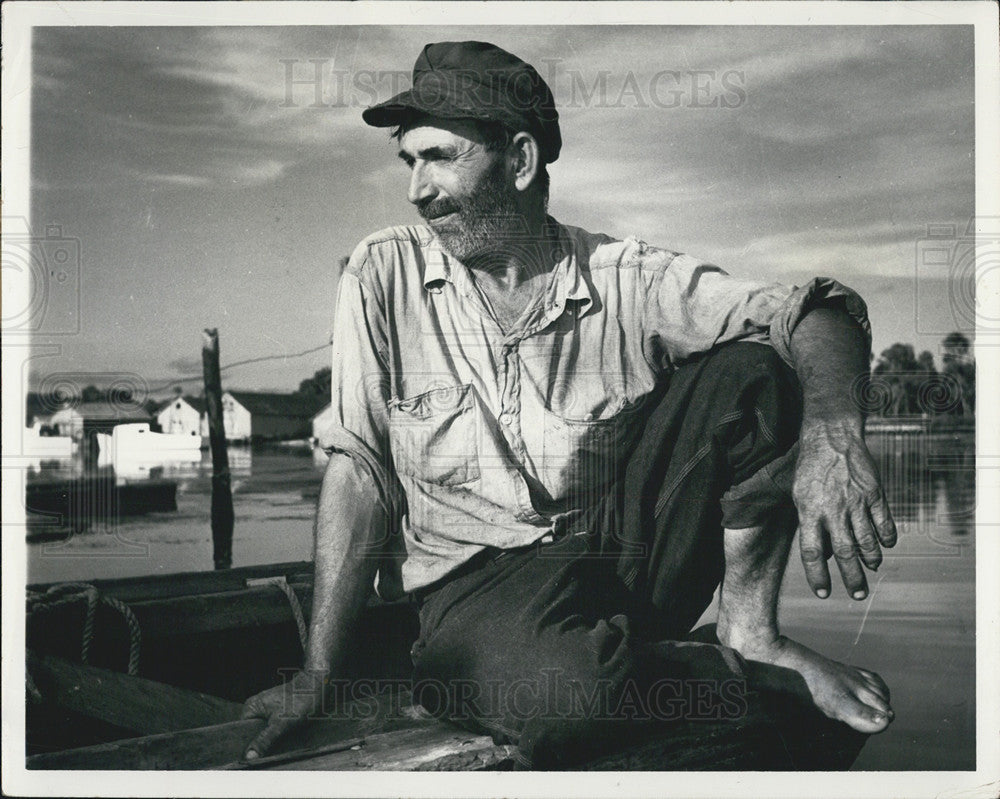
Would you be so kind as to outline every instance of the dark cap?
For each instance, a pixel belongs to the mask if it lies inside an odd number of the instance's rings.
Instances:
[[[558,158],[561,140],[554,98],[548,86],[532,66],[493,44],[471,41],[427,44],[414,64],[412,88],[362,112],[366,124],[378,127],[388,127],[401,124],[416,111],[443,118],[456,119],[467,118],[499,122],[516,131],[527,131],[537,139],[544,162],[551,163]]]

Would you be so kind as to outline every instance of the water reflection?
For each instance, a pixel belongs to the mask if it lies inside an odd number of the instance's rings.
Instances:
[[[890,507],[898,524],[902,524],[910,534],[917,533],[936,543],[951,546],[966,544],[974,529],[976,497],[975,443],[973,434],[925,434],[876,433],[868,435],[868,442],[877,460]]]
[[[913,552],[938,552],[967,544],[975,528],[975,462],[974,437],[971,433],[956,434],[870,433],[868,440],[879,466],[890,506],[902,532],[910,539],[922,539],[923,551],[918,546]],[[209,494],[212,465],[210,453],[202,450],[194,460],[150,459],[123,461],[111,466],[98,466],[77,456],[70,460],[43,461],[29,464],[27,476],[29,486],[58,483],[83,485],[100,477],[102,490],[107,492],[106,483],[116,486],[166,481],[177,484],[177,494]],[[277,448],[255,450],[249,447],[229,447],[228,456],[234,495],[296,493],[311,501],[315,498],[327,458],[321,450]],[[78,528],[86,528],[94,518],[69,520]],[[52,517],[44,517],[45,524],[51,526]]]
[[[176,493],[204,492],[213,471],[211,454],[207,451],[161,453],[158,457],[139,454],[109,458],[97,457],[93,451],[82,448],[71,459],[29,461],[26,465],[26,487],[25,507],[29,541],[56,538],[64,535],[118,526],[123,517],[176,510]],[[249,478],[253,470],[253,450],[248,447],[228,447],[228,461],[234,492]]]

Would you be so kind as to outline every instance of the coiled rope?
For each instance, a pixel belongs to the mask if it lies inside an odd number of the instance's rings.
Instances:
[[[100,594],[96,587],[87,583],[75,583],[71,582],[54,585],[44,592],[28,590],[27,609],[29,616],[34,613],[50,611],[59,607],[85,601],[87,605],[82,634],[81,661],[85,664],[89,663],[90,651],[94,636],[97,607],[101,602],[118,611],[125,619],[129,635],[129,653],[127,673],[134,676],[138,673],[141,644],[141,631],[138,620],[128,605],[113,597]]]

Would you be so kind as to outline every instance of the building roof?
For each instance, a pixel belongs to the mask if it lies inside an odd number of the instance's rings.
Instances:
[[[228,394],[253,415],[311,419],[320,407],[326,403],[325,397],[302,394],[290,394],[261,392],[227,391]]]
[[[180,398],[197,412],[201,414],[205,412],[205,402],[203,397],[197,397],[192,395],[174,396],[173,397],[160,403],[155,412],[159,413],[174,403]]]

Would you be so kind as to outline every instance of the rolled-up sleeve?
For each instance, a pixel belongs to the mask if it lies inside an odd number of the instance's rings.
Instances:
[[[340,453],[352,458],[377,487],[389,519],[398,518],[401,497],[398,482],[392,470],[388,440],[388,378],[384,314],[364,273],[365,259],[364,252],[359,250],[352,257],[341,277],[335,311],[332,353],[330,421],[319,437],[319,445],[329,454]]]
[[[792,364],[792,357],[790,347],[791,336],[797,324],[806,313],[818,307],[840,307],[856,321],[863,331],[865,338],[866,351],[870,354],[872,342],[871,328],[866,304],[856,292],[833,279],[819,276],[802,287],[794,287],[770,323],[770,341],[775,350],[786,363]]]
[[[729,341],[746,340],[770,343],[783,360],[792,365],[790,346],[791,336],[797,324],[805,314],[817,307],[841,307],[855,319],[864,331],[870,350],[871,332],[865,304],[854,291],[829,278],[817,278],[801,288],[777,283],[767,283],[733,277],[718,267],[686,255],[675,255],[663,267],[646,299],[644,322],[648,360],[655,365],[676,365]]]

